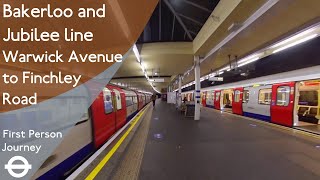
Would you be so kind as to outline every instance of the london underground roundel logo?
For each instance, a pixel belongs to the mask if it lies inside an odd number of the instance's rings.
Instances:
[[[21,178],[25,176],[32,167],[32,165],[28,163],[28,162],[24,157],[20,156],[14,156],[7,162],[9,163],[5,165],[5,169],[7,169],[10,175],[16,178]],[[23,170],[22,172],[18,173],[17,173],[12,170]],[[22,164],[13,164],[15,161],[22,162]]]

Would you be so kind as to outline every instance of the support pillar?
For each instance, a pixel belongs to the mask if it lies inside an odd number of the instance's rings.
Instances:
[[[200,82],[200,60],[199,56],[195,56],[194,59],[195,69],[194,67],[195,75],[195,90],[194,94],[195,98],[195,107],[194,120],[200,120],[200,101],[201,103],[200,94],[201,85]]]
[[[179,107],[181,107],[182,99],[181,100],[182,95],[181,97],[182,89],[181,90],[182,83],[182,79],[181,75],[179,75],[178,80],[179,81],[178,84],[179,87],[177,97],[178,102],[177,100],[178,106]]]

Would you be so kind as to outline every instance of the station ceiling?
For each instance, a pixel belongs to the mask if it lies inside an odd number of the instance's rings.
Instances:
[[[160,90],[167,87],[173,81],[176,76],[185,72],[193,66],[193,56],[198,55],[202,57],[208,56],[201,64],[201,76],[208,74],[228,64],[229,60],[228,55],[231,55],[231,60],[234,60],[235,56],[240,58],[265,47],[299,30],[320,20],[320,0],[314,0],[303,1],[299,0],[280,0],[252,23],[219,49],[219,50],[211,54],[209,52],[228,36],[233,32],[227,29],[233,24],[240,24],[244,22],[265,4],[272,0],[237,0],[219,1],[213,2],[208,0],[199,1],[194,0],[193,3],[200,2],[204,4],[197,4],[211,10],[211,15],[206,11],[202,9],[203,17],[207,17],[206,23],[193,33],[192,40],[188,39],[179,39],[178,35],[174,35],[177,39],[169,38],[168,31],[164,30],[160,32],[163,39],[159,39],[159,25],[153,28],[156,35],[147,37],[144,30],[138,41],[138,45],[141,56],[146,66],[147,72],[149,76],[156,75],[164,79],[164,83],[155,83],[156,89]],[[115,76],[114,82],[128,82],[132,83],[139,88],[146,90],[152,90],[139,66],[133,53],[132,53]],[[184,7],[189,6],[184,0],[168,1],[175,10],[185,16],[196,18],[191,9],[183,11]],[[183,85],[195,80],[193,71],[183,79]],[[149,23],[155,19],[159,19],[159,4],[152,16],[158,18],[150,19]],[[164,1],[162,0],[162,8],[166,8]],[[198,22],[204,22],[200,18]],[[135,83],[134,79],[140,82]],[[178,34],[183,34],[177,30]],[[186,22],[188,20],[181,18]],[[156,70],[157,74],[153,74]],[[198,8],[194,6],[191,8]]]
[[[187,41],[192,42],[212,12],[219,2],[221,0],[160,0],[149,21],[139,39],[137,43],[139,44],[143,43],[158,42],[168,42]]]

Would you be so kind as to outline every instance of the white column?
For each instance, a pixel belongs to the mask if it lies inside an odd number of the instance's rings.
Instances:
[[[200,96],[200,91],[201,87],[200,80],[200,60],[199,56],[195,56],[194,58],[195,68],[195,90],[194,94],[195,98],[195,109],[194,120],[200,120],[200,105],[201,101]]]
[[[178,102],[177,100],[178,106],[179,108],[181,105],[182,100],[181,97],[182,88],[181,90],[182,83],[182,79],[181,75],[179,75],[178,80],[179,80],[178,84],[179,86],[177,98]]]

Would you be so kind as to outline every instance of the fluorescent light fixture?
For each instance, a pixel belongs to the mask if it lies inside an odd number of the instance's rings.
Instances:
[[[230,71],[230,66],[227,66],[223,68],[218,71]]]
[[[280,42],[275,44],[276,45],[271,46],[271,48],[275,48],[286,44],[297,39],[306,35],[310,33],[316,29],[317,28],[312,28],[308,29],[300,33],[298,33],[298,34],[284,40]]]
[[[253,59],[258,60],[256,58],[260,59],[259,58],[259,54],[252,54],[254,55],[250,55],[246,57],[239,60],[238,63],[239,64],[249,61],[252,61]]]
[[[219,73],[218,71],[218,75],[220,75],[224,73],[224,71],[220,71]]]
[[[276,51],[271,52],[273,53],[276,53],[284,50],[297,45],[312,39],[317,37],[319,35],[317,34],[314,34],[310,35],[306,37],[294,42],[280,48],[275,50]]]
[[[135,53],[136,58],[139,63],[141,62],[140,57],[140,55],[137,47],[136,44],[134,44],[133,49],[134,55]]]
[[[250,60],[244,62],[238,65],[238,67],[241,67],[250,63],[258,60],[259,58],[260,57],[255,57],[257,58],[254,58]]]
[[[143,62],[139,63],[141,64],[141,68],[144,73],[145,73],[146,69],[144,63]]]

